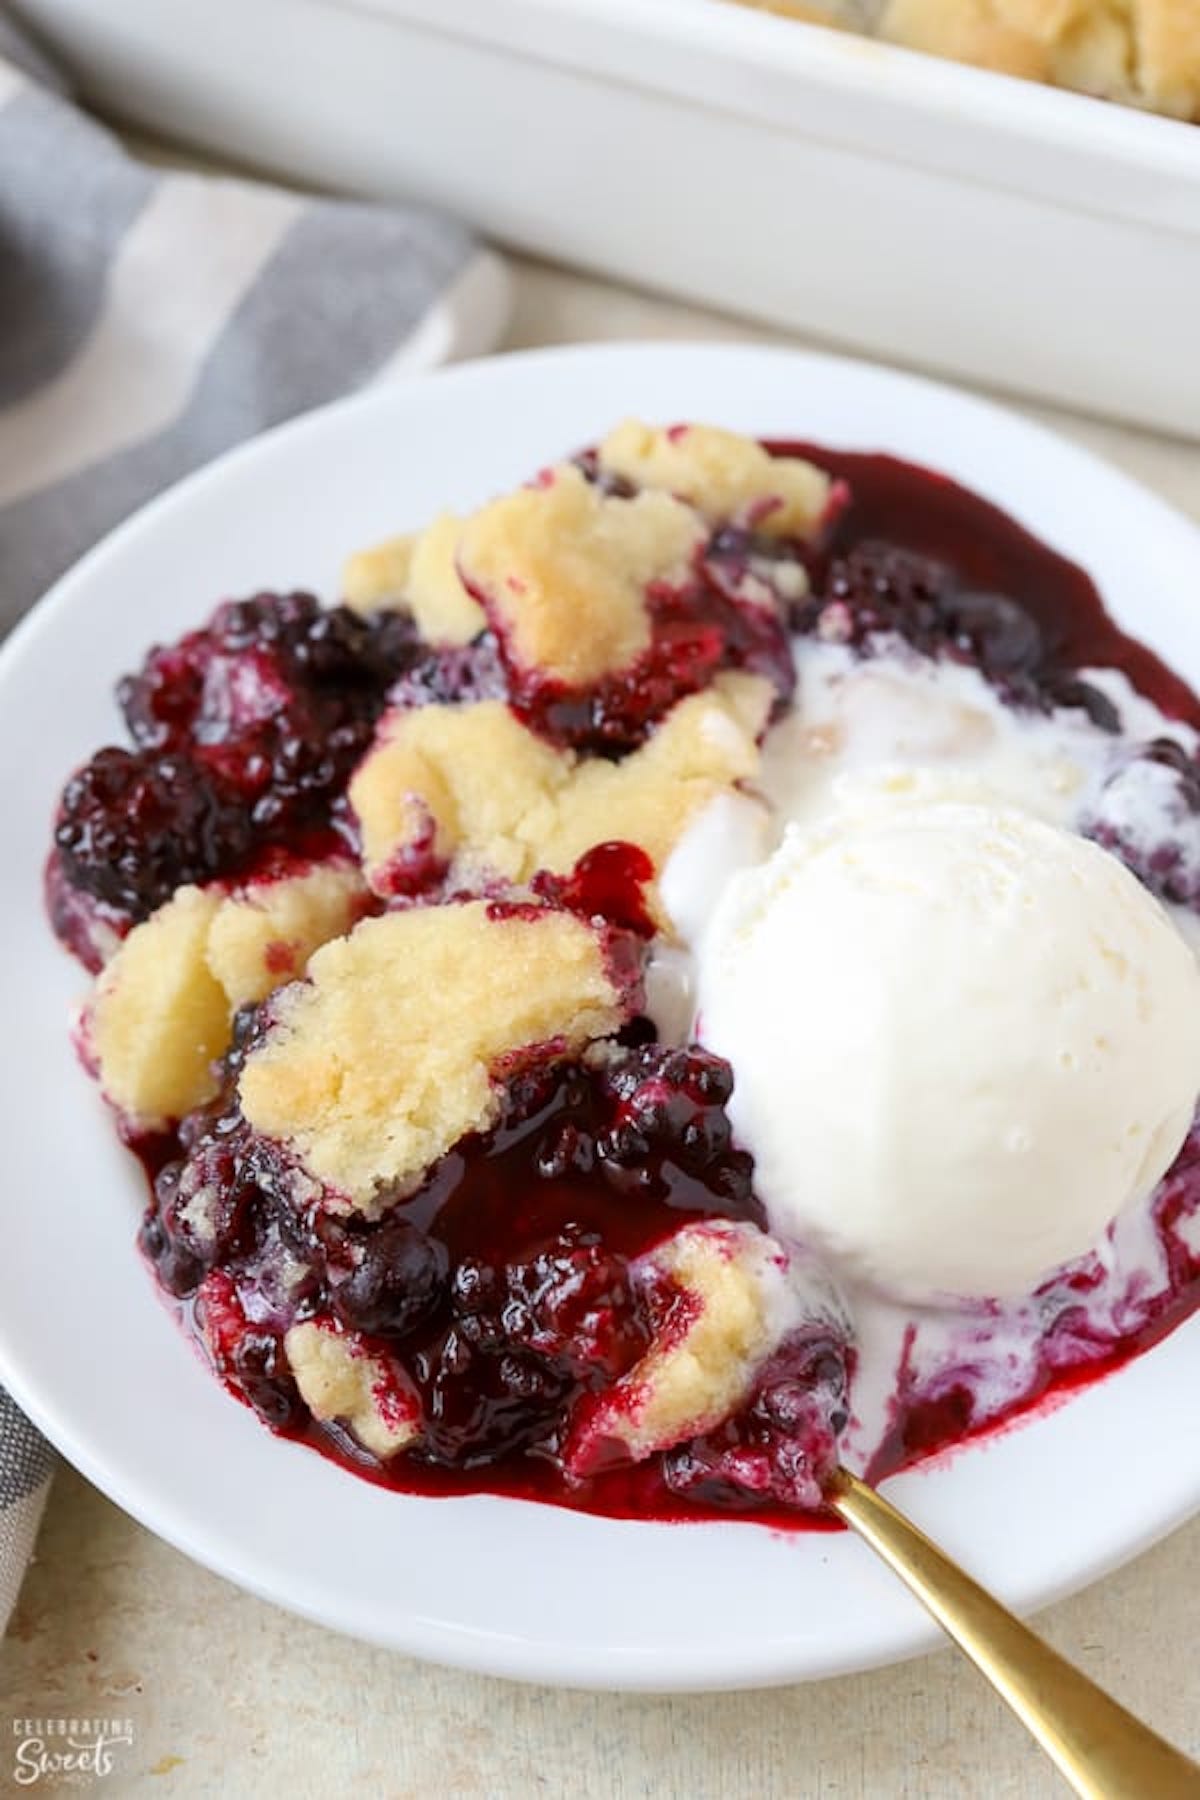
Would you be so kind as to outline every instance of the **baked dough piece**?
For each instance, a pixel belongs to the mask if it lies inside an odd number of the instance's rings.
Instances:
[[[615,1460],[638,1461],[706,1431],[741,1408],[753,1390],[758,1374],[796,1320],[796,1303],[789,1287],[787,1252],[753,1225],[709,1220],[683,1228],[646,1258],[645,1273],[653,1280],[668,1283],[676,1295],[659,1332],[641,1360],[614,1385],[584,1407],[567,1449],[567,1467],[580,1478]]]
[[[1140,106],[1188,120],[1200,119],[1200,7],[1192,0],[887,0],[880,21],[880,35],[904,46]]]
[[[422,532],[396,536],[350,557],[343,570],[342,587],[347,604],[362,613],[388,609],[405,609],[411,613],[422,636],[430,643],[465,644],[475,637],[487,624],[481,607],[470,597],[457,573],[456,556],[462,521],[450,513],[440,515]]]
[[[813,533],[827,514],[832,486],[829,476],[803,458],[770,455],[756,440],[721,428],[695,424],[656,429],[631,418],[618,426],[600,444],[597,455],[600,468],[647,489],[668,492],[694,506],[710,526],[731,523],[748,525],[766,534],[806,537]]]
[[[1200,123],[1200,7],[1195,0],[1136,0],[1133,11],[1137,77],[1147,104],[1160,111]]]
[[[131,931],[99,976],[85,1015],[84,1036],[106,1097],[129,1120],[146,1127],[160,1126],[210,1099],[216,1090],[213,1063],[229,1046],[234,1012],[301,974],[316,947],[350,928],[372,902],[358,868],[347,860],[334,859],[291,875],[234,886],[181,886],[172,898]]]
[[[420,1407],[395,1358],[371,1349],[357,1332],[343,1330],[332,1317],[322,1316],[293,1325],[284,1337],[285,1354],[301,1396],[318,1421],[340,1421],[363,1447],[383,1462],[406,1448],[420,1435]]]
[[[525,883],[539,870],[565,875],[585,852],[615,839],[638,845],[660,872],[675,844],[703,805],[755,774],[759,761],[758,739],[766,723],[775,690],[761,677],[733,671],[719,676],[710,688],[678,702],[639,749],[616,763],[557,749],[524,726],[502,701],[401,710],[384,719],[376,747],[361,764],[348,792],[362,829],[364,867],[371,885],[383,896],[415,890],[434,875],[449,873],[455,884],[474,889],[494,882]]]
[[[490,620],[516,662],[570,688],[587,687],[627,668],[652,642],[646,589],[654,582],[682,583],[706,532],[697,512],[666,493],[650,490],[626,499],[607,495],[572,464],[563,464],[545,472],[539,480],[491,503],[465,522],[458,543],[458,568],[470,591],[482,599]]]
[[[493,1072],[534,1050],[569,1056],[623,1024],[631,1003],[610,974],[602,935],[569,913],[530,908],[508,913],[480,901],[407,910],[364,921],[348,936],[328,944],[311,959],[308,978],[283,990],[274,998],[270,1026],[246,1058],[238,1084],[243,1113],[255,1130],[281,1144],[292,1162],[326,1188],[332,1206],[376,1216],[401,1186],[418,1178],[463,1135],[493,1124],[500,1100]]]

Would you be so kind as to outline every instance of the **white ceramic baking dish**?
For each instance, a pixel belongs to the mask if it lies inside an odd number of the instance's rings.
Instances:
[[[131,121],[301,178],[373,194],[412,193],[454,208],[501,240],[653,287],[908,362],[1200,437],[1200,129],[710,0],[120,0],[23,0],[18,8],[68,60],[91,95]]]

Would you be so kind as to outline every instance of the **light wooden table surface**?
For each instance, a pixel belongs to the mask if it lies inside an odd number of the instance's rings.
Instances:
[[[14,1716],[110,1713],[133,1721],[135,1743],[98,1791],[121,1795],[190,1796],[445,1800],[458,1796],[681,1800],[941,1800],[1026,1800],[1063,1791],[1036,1751],[977,1677],[950,1651],[875,1673],[784,1690],[702,1697],[624,1697],[527,1688],[431,1667],[359,1645],[292,1618],[205,1572],[137,1526],[72,1472],[57,1477],[39,1547],[0,1661],[0,1729]],[[1130,1566],[1041,1618],[1046,1635],[1157,1727],[1200,1755],[1200,1524],[1200,1518]],[[749,327],[537,265],[520,264],[511,346],[632,337],[766,338]],[[1200,520],[1200,449],[1046,410],[1037,415],[1120,465]],[[0,1747],[0,1792],[10,1780],[11,1755]],[[1122,1445],[1119,1453],[1153,1455],[1153,1446]]]

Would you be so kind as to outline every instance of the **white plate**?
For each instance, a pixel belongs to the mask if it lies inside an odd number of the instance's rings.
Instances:
[[[927,1648],[937,1637],[919,1610],[856,1541],[828,1534],[780,1535],[749,1522],[673,1525],[615,1522],[498,1498],[418,1499],[372,1487],[301,1447],[277,1440],[222,1391],[163,1308],[132,1244],[143,1184],[67,1044],[66,1012],[82,983],[42,921],[39,878],[56,792],[68,770],[117,729],[110,684],[152,642],[200,620],[218,596],[304,584],[332,597],[343,552],[448,507],[466,508],[633,411],[658,419],[705,418],[750,431],[900,452],[963,478],[1090,569],[1118,618],[1200,682],[1200,533],[1119,474],[1010,415],[942,388],[834,359],[761,349],[640,346],[543,352],[453,369],[319,412],[225,458],[147,509],[89,556],[19,630],[0,657],[0,762],[7,783],[0,895],[7,1005],[0,1125],[4,1151],[0,1272],[0,1377],[69,1459],[127,1510],[196,1559],[265,1597],[348,1633],[477,1670],[558,1683],[662,1690],[759,1684],[858,1669]],[[1147,1355],[1047,1415],[888,1484],[895,1498],[1010,1603],[1028,1609],[1076,1588],[1152,1542],[1200,1506],[1200,1315]]]

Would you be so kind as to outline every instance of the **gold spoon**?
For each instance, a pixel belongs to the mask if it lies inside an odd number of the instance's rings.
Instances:
[[[838,1468],[825,1494],[829,1507],[888,1563],[948,1634],[982,1672],[1042,1746],[1074,1790],[1086,1800],[1200,1800],[1200,1767],[1148,1728],[1057,1653],[983,1589],[886,1500],[851,1473]]]

